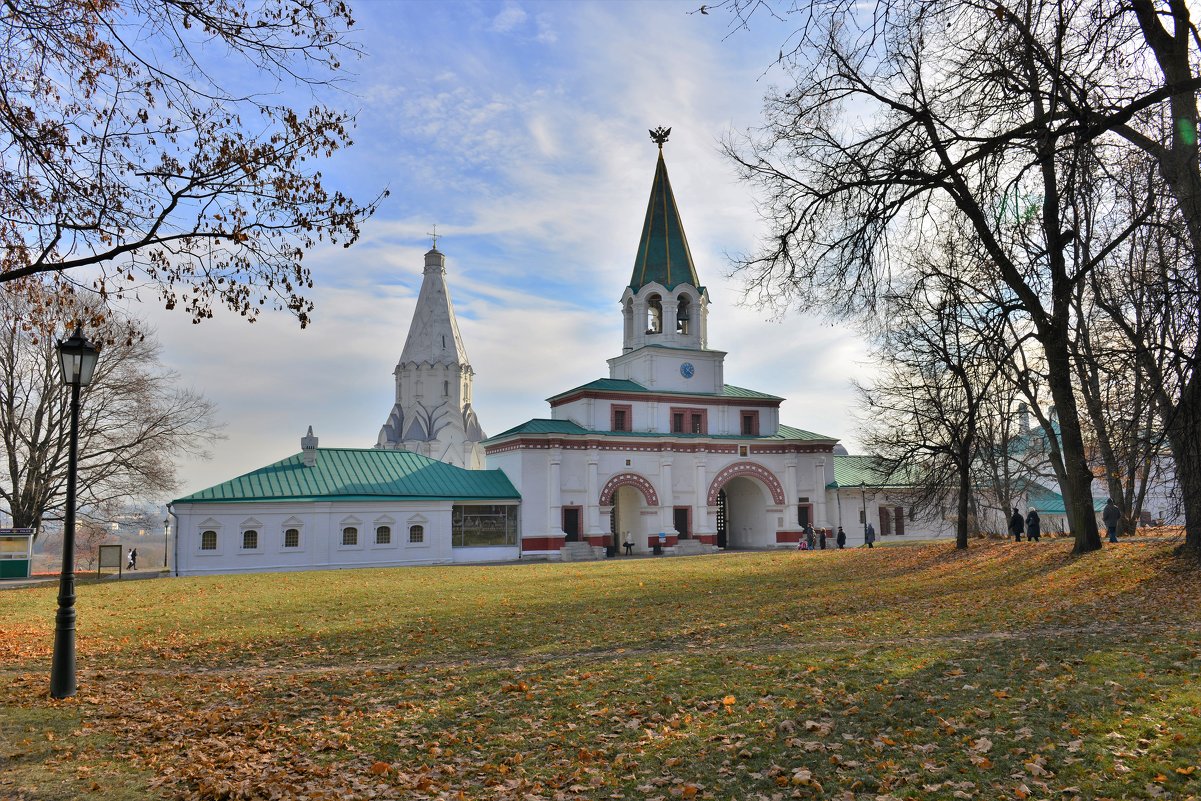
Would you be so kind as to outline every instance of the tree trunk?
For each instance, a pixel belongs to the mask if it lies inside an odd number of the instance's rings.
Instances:
[[[1201,432],[1201,379],[1195,374],[1192,379],[1185,387],[1170,419],[1166,420],[1166,433],[1171,447],[1184,508],[1186,537],[1184,549],[1201,559]]]
[[[956,543],[956,549],[964,549],[968,548],[969,524],[969,508],[972,484],[971,477],[971,462],[967,454],[961,452],[961,459],[958,466],[959,484],[957,510]]]
[[[1092,474],[1086,459],[1073,383],[1073,373],[1067,348],[1062,336],[1053,334],[1042,339],[1048,365],[1048,384],[1058,412],[1059,436],[1063,460],[1063,494],[1069,527],[1075,539],[1074,553],[1084,553],[1101,549],[1101,544],[1091,490]]]

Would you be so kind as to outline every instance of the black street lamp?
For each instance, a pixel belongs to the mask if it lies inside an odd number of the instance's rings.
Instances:
[[[862,481],[860,485],[861,489],[863,508],[863,528],[865,540],[866,542],[866,534],[868,522],[866,511],[866,483]]]
[[[168,568],[168,543],[170,519],[168,515],[163,521],[164,531],[164,569]]]
[[[63,380],[71,389],[70,425],[64,527],[63,552],[53,655],[50,693],[53,698],[66,698],[74,695],[77,689],[75,666],[75,599],[74,554],[78,428],[80,390],[91,382],[100,350],[85,339],[78,326],[71,337],[58,343]]]

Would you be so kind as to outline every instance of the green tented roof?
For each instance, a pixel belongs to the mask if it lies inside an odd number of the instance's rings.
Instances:
[[[790,440],[819,441],[836,441],[836,438],[826,436],[787,426],[781,425],[776,434],[757,436],[729,434],[725,435],[709,434],[633,431],[596,431],[587,429],[570,420],[543,419],[534,419],[489,438],[486,442],[493,442],[509,436],[521,434],[555,434],[596,436],[616,438],[648,438],[703,439],[757,441],[767,440],[774,441]]]
[[[703,291],[698,279],[669,180],[661,146],[643,229],[629,286],[636,292],[648,283],[657,282],[670,291],[680,284],[689,284]]]
[[[904,476],[895,475],[886,477],[886,469],[881,459],[874,455],[841,455],[837,454],[833,456],[835,481],[827,485],[828,489],[856,487],[862,483],[870,487],[901,487],[910,485]]]
[[[501,470],[467,470],[407,451],[376,449],[320,448],[315,467],[305,467],[301,453],[217,485],[178,499],[172,503],[230,502],[279,500],[300,501],[361,500],[378,498],[424,500],[482,500],[519,499],[520,495]]]
[[[783,401],[783,397],[725,384],[719,394],[692,392],[685,392],[673,390],[657,390],[648,388],[631,380],[621,379],[597,379],[587,384],[576,387],[548,398],[548,402],[579,392],[591,391],[645,393],[660,395],[674,395],[697,398],[710,397],[730,397],[765,400]]]

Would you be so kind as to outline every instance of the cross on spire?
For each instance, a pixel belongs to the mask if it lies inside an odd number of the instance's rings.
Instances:
[[[427,235],[432,237],[432,249],[436,251],[437,240],[438,236],[436,232],[436,224],[433,224],[433,232],[427,232]]]

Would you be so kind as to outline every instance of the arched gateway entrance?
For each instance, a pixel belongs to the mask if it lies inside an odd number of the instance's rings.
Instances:
[[[716,507],[717,543],[719,547],[732,548],[770,547],[776,544],[775,515],[786,503],[782,484],[770,470],[759,464],[751,462],[739,462],[720,471],[710,485],[707,502],[710,507]]]
[[[624,473],[611,478],[602,489],[599,502],[603,516],[608,506],[611,542],[620,548],[627,533],[634,544],[633,551],[637,553],[648,552],[648,537],[658,531],[656,524],[659,500],[651,482],[644,477],[633,473]]]

